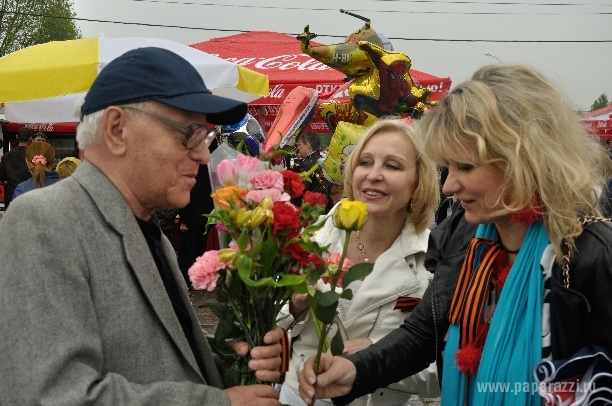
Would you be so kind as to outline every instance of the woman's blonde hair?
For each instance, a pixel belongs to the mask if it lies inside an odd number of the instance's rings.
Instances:
[[[483,67],[476,71],[471,79],[457,86],[428,113],[423,116],[420,126],[424,139],[426,154],[439,164],[448,165],[449,161],[490,165],[503,175],[502,195],[510,200],[500,202],[505,208],[495,214],[505,214],[531,208],[543,216],[544,223],[559,261],[563,258],[559,238],[566,239],[572,246],[574,240],[583,230],[578,220],[580,216],[599,215],[598,195],[611,172],[611,160],[596,138],[591,136],[572,110],[569,102],[560,90],[531,68],[519,65],[492,65]],[[473,157],[474,162],[465,162],[467,157]]]
[[[32,174],[34,185],[38,187],[44,187],[45,183],[45,176],[46,172],[53,170],[56,161],[54,148],[51,144],[44,142],[33,142],[26,148],[26,162],[30,171]]]
[[[56,167],[56,171],[62,179],[67,177],[71,175],[81,163],[80,159],[73,157],[66,157],[58,163]]]
[[[423,148],[416,131],[415,125],[409,125],[397,118],[381,118],[365,130],[355,147],[347,159],[344,171],[344,190],[348,199],[354,200],[352,183],[354,170],[359,164],[361,152],[369,140],[374,136],[383,132],[391,132],[403,134],[412,146],[415,152],[415,157],[408,157],[415,160],[416,168],[416,188],[411,200],[407,206],[408,213],[417,232],[421,232],[427,228],[433,217],[438,204],[440,195],[439,188],[439,175],[435,163],[422,154]]]

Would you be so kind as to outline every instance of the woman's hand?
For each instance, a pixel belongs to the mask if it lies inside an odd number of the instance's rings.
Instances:
[[[276,326],[275,329],[269,332],[264,336],[263,340],[266,345],[254,347],[250,352],[251,359],[248,365],[250,369],[254,370],[257,378],[264,382],[279,382],[281,374],[279,370],[281,363],[281,355],[282,347],[280,341],[284,334],[283,330],[280,326]],[[240,355],[246,356],[249,352],[247,342],[240,341],[233,344],[234,351]]]
[[[350,355],[369,347],[372,343],[371,339],[367,338],[358,338],[344,341],[344,349],[342,355]]]
[[[313,367],[314,363],[314,357],[310,357],[304,365],[303,369],[298,376],[300,395],[306,404],[310,404],[315,395],[320,399],[337,397],[348,394],[351,390],[356,377],[356,369],[353,363],[344,357],[333,356],[327,352],[321,355],[319,367],[319,376],[315,375]],[[316,381],[317,386],[316,391],[313,385]]]

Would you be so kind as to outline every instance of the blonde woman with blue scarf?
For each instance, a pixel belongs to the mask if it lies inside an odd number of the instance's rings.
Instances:
[[[420,131],[425,143],[425,154],[450,170],[442,191],[458,200],[460,208],[431,233],[426,265],[435,270],[435,277],[420,303],[402,326],[365,350],[344,358],[327,356],[321,362],[320,375],[315,377],[310,359],[299,376],[300,394],[306,402],[315,397],[332,397],[336,405],[344,405],[359,396],[415,373],[435,359],[441,366],[442,406],[461,405],[542,405],[533,371],[542,360],[566,360],[587,345],[595,345],[612,354],[612,302],[608,299],[612,286],[612,224],[599,218],[598,196],[610,172],[611,160],[595,138],[589,136],[560,90],[533,69],[518,65],[494,65],[480,68],[470,80],[457,86],[420,121]]]

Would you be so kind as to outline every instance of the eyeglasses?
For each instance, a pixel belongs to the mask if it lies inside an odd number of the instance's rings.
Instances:
[[[121,108],[132,108],[143,112],[155,118],[171,128],[183,134],[185,138],[182,143],[187,149],[195,149],[203,140],[207,147],[219,133],[217,129],[208,129],[207,125],[194,124],[189,127],[183,125],[167,117],[133,105],[125,105]]]

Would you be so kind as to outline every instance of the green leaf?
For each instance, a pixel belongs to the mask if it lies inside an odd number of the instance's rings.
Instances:
[[[264,234],[262,239],[263,239],[261,254],[262,268],[266,274],[269,274],[269,270],[271,269],[275,259],[278,257],[279,253],[278,239],[275,234],[270,233],[268,234]]]
[[[304,294],[305,293],[309,293],[308,286],[306,283],[302,283],[304,284],[299,284],[293,285],[291,286],[293,291],[293,292],[298,293]]]
[[[334,319],[336,315],[336,310],[337,310],[335,306],[331,306],[325,307],[321,306],[317,306],[315,310],[315,314],[318,319],[322,322],[326,324],[330,324]]]
[[[211,310],[216,317],[220,319],[228,318],[232,318],[232,311],[226,306],[218,302],[214,301],[210,301],[206,302],[206,304]]]
[[[235,265],[238,270],[239,274],[241,277],[244,275],[251,279],[253,271],[253,265],[254,261],[251,257],[245,254],[240,254],[235,260]]]
[[[307,273],[308,275],[308,281],[311,285],[315,285],[317,282],[322,276],[327,269],[325,265],[323,264],[318,268]]]
[[[266,241],[261,241],[260,239],[260,241],[249,249],[249,255],[250,255],[255,258],[260,255],[261,252],[263,248],[263,243]]]
[[[331,291],[323,293],[319,299],[315,309],[315,314],[318,319],[322,322],[326,324],[332,323],[336,315],[337,311],[338,300],[340,296],[337,292]]]
[[[343,287],[347,287],[350,283],[356,280],[362,279],[369,275],[372,271],[373,267],[373,263],[361,263],[352,266],[347,273],[343,276],[342,283]]]
[[[344,345],[342,337],[340,332],[340,328],[338,330],[332,339],[330,345],[331,353],[336,356],[342,355],[344,349]]]
[[[240,278],[246,285],[250,287],[273,286],[275,285],[274,280],[269,277],[259,279],[261,280],[256,281],[251,278],[252,265],[253,263],[252,259],[245,255],[241,257],[248,258],[248,259],[243,260],[243,263],[238,265],[238,274]],[[248,262],[248,266],[246,265]]]
[[[352,300],[353,296],[353,293],[351,289],[350,288],[346,288],[342,290],[341,298],[348,300]]]
[[[244,252],[249,243],[251,242],[249,234],[248,229],[244,228],[241,232],[237,242],[239,248],[241,252]]]
[[[306,279],[307,275],[303,274],[305,275],[284,275],[280,278],[276,284],[277,287],[292,286],[305,284]]]
[[[223,359],[234,359],[237,355],[230,344],[225,340],[220,340],[214,337],[207,336],[208,342],[215,353],[219,354]]]
[[[314,309],[317,305],[320,297],[321,297],[321,292],[317,290],[313,287],[311,285],[307,285],[309,293],[308,297],[306,299],[308,303],[310,308]]]
[[[219,318],[218,324],[215,333],[214,337],[220,340],[224,340],[229,338],[233,338],[234,332],[234,318],[231,316],[224,318]]]
[[[331,306],[337,306],[338,300],[340,298],[340,294],[334,291],[328,291],[324,293],[323,292],[318,302],[318,306],[326,307]]]

